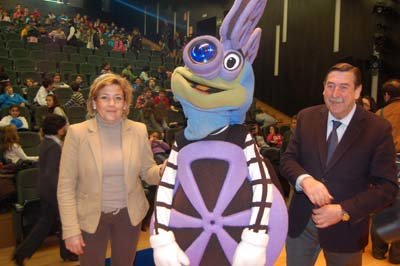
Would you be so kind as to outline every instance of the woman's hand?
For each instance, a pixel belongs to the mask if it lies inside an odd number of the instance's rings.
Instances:
[[[85,247],[85,244],[83,240],[82,235],[78,235],[70,237],[66,239],[65,240],[65,244],[67,249],[73,253],[77,255],[81,255],[85,252],[83,252],[83,247]]]

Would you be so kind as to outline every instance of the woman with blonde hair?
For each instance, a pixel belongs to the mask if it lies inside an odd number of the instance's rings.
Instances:
[[[62,154],[58,187],[58,199],[63,230],[63,235],[67,249],[80,256],[80,266],[103,265],[108,241],[111,242],[113,266],[127,266],[133,263],[140,230],[140,224],[145,216],[149,206],[142,185],[141,178],[149,184],[157,185],[160,179],[161,167],[155,164],[149,143],[145,124],[132,121],[127,119],[132,98],[132,88],[129,82],[120,76],[112,73],[100,75],[91,85],[87,105],[88,112],[95,117],[79,124],[71,125],[68,130]]]

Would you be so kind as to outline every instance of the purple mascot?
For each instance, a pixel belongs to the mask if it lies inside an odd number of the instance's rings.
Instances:
[[[154,259],[157,266],[200,265],[250,265],[254,266],[273,265],[280,253],[285,241],[287,230],[287,213],[285,203],[277,188],[272,183],[269,172],[258,150],[256,143],[243,124],[246,112],[252,103],[254,88],[254,73],[251,65],[257,54],[262,30],[256,26],[264,11],[266,0],[236,0],[223,22],[220,29],[221,41],[211,36],[201,36],[194,39],[186,45],[182,55],[186,66],[176,68],[172,76],[172,88],[174,95],[181,103],[188,121],[183,133],[177,135],[163,176],[158,189],[150,243],[154,251]]]

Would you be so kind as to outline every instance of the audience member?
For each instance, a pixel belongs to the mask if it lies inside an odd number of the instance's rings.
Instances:
[[[71,84],[71,88],[73,91],[73,93],[70,100],[67,101],[64,105],[65,107],[78,106],[85,107],[86,101],[84,98],[83,94],[80,91],[80,85],[77,83],[75,82]]]
[[[276,147],[280,148],[282,146],[283,138],[281,134],[279,132],[278,128],[274,126],[270,126],[269,128],[269,132],[266,138],[267,143],[269,146]]]
[[[130,63],[126,63],[125,68],[122,70],[121,75],[125,78],[132,83],[133,82],[134,82],[137,77],[134,74],[132,70],[132,65]]]
[[[23,95],[24,98],[27,99],[28,91],[33,89],[33,88],[37,87],[38,83],[33,79],[31,78],[27,78],[23,84],[25,86],[21,88]]]
[[[44,136],[40,147],[38,183],[38,194],[40,198],[40,211],[38,220],[33,228],[25,239],[16,249],[13,256],[13,259],[17,265],[24,265],[24,260],[31,257],[40,246],[54,227],[59,229],[60,225],[58,207],[56,195],[57,188],[60,158],[61,154],[62,140],[66,131],[66,122],[64,118],[57,115],[49,115],[44,120],[42,132]],[[61,258],[65,261],[77,261],[78,257],[67,250],[60,234],[58,234],[59,239],[60,253]]]
[[[125,53],[126,51],[125,45],[124,44],[119,35],[117,35],[119,34],[115,35],[115,38],[112,50],[118,52]]]
[[[376,114],[386,119],[392,126],[392,134],[395,145],[396,153],[400,153],[400,79],[391,79],[384,83],[382,88],[382,92],[383,96],[386,106],[378,110]]]
[[[170,146],[165,142],[163,141],[161,137],[161,133],[157,131],[154,131],[150,133],[149,138],[150,143],[154,158],[157,164],[162,164],[168,157],[168,151],[170,150]]]
[[[8,75],[5,70],[4,66],[0,65],[0,88],[2,92],[6,86],[10,84],[10,79]]]
[[[296,128],[297,122],[297,115],[293,115],[291,119],[290,130],[287,130],[283,135],[283,140],[281,148],[281,153],[285,152],[290,141],[294,134]]]
[[[66,43],[66,36],[64,32],[61,27],[57,27],[57,28],[49,33],[48,36],[53,42],[58,44],[63,45]]]
[[[9,108],[9,115],[3,117],[0,122],[0,127],[3,127],[9,125],[14,125],[17,129],[18,130],[28,130],[29,126],[27,121],[25,117],[21,116],[20,115],[20,106],[18,105],[11,105]]]
[[[12,86],[11,85],[7,85],[4,93],[0,95],[0,109],[7,108],[12,105],[15,105],[24,106],[27,104],[27,100],[23,98],[20,94],[16,93],[14,93],[14,90]]]
[[[110,63],[106,62],[105,62],[102,64],[102,68],[100,72],[101,74],[112,73],[111,67]]]
[[[52,80],[48,78],[44,78],[42,82],[42,86],[39,89],[34,99],[34,103],[35,103],[40,106],[47,106],[46,97],[46,96],[50,94],[54,94],[53,91],[54,90],[53,86],[53,82]]]
[[[19,164],[20,162],[18,161],[36,161],[38,160],[38,156],[27,156],[22,148],[20,144],[20,139],[18,134],[17,129],[14,125],[8,125],[3,128],[3,135],[2,139],[3,147],[3,155],[5,159],[14,164]]]
[[[148,65],[146,65],[142,67],[142,70],[139,76],[142,81],[146,83],[148,82],[150,78],[149,71],[150,69]]]
[[[67,122],[68,125],[68,119],[63,109],[60,105],[57,98],[54,94],[50,94],[46,96],[46,101],[49,113],[57,114],[58,115],[64,117],[64,118]]]
[[[356,101],[360,96],[362,88],[361,72],[358,68],[346,63],[339,63],[330,68],[325,77],[323,93],[325,104],[304,109],[298,114],[296,131],[281,159],[281,174],[288,179],[297,192],[293,196],[289,209],[289,231],[286,243],[287,265],[314,265],[321,249],[323,250],[327,265],[343,265],[362,266],[362,253],[368,241],[369,219],[370,214],[393,202],[398,191],[396,175],[395,152],[389,123],[356,105]]]
[[[70,88],[70,86],[64,82],[62,81],[62,77],[60,73],[55,73],[53,76],[53,88],[56,89]]]
[[[361,97],[361,102],[360,102],[364,110],[368,111],[373,112],[375,113],[377,109],[377,105],[375,100],[370,96],[366,96],[368,95]]]
[[[152,92],[150,88],[145,88],[142,94],[138,96],[138,97],[136,101],[135,108],[140,110],[144,108],[145,105],[149,102],[153,103],[153,101]]]
[[[391,79],[384,83],[382,88],[382,92],[386,106],[382,108],[377,111],[377,115],[378,115],[384,118],[391,124],[392,128],[392,134],[395,145],[396,152],[400,155],[400,79]],[[400,264],[400,241],[393,241],[390,245],[382,240],[379,236],[376,231],[375,223],[375,219],[380,215],[378,213],[372,217],[371,233],[372,247],[372,256],[377,259],[384,259],[387,252],[388,252],[388,259],[391,264]]]

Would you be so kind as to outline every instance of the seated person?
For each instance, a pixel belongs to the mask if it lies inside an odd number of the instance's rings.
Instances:
[[[281,134],[279,133],[278,129],[274,126],[270,126],[269,129],[269,133],[267,136],[266,140],[268,145],[274,147],[281,147],[283,142],[283,138]]]
[[[153,103],[153,101],[152,92],[150,88],[146,87],[144,90],[144,92],[137,98],[135,108],[140,110],[144,108],[145,105],[149,102]]]
[[[133,73],[132,69],[132,65],[129,63],[128,63],[124,66],[126,67],[122,70],[121,75],[129,81],[132,82],[134,82],[137,77]]]
[[[157,164],[162,164],[168,157],[168,151],[170,150],[170,146],[165,142],[161,139],[161,133],[157,131],[153,131],[149,136],[149,139],[154,157],[154,161],[155,160]]]
[[[71,89],[73,90],[73,93],[70,100],[67,101],[64,105],[65,107],[78,106],[85,107],[86,103],[86,101],[83,95],[80,91],[80,84],[75,82],[74,81],[71,85]]]
[[[50,94],[46,96],[46,101],[48,109],[48,112],[51,113],[56,114],[63,117],[67,122],[67,126],[68,124],[68,118],[63,109],[60,105],[57,98],[54,94]]]
[[[80,89],[84,88],[85,86],[86,88],[86,84],[82,75],[76,75],[72,81],[70,85],[71,88],[72,84],[72,83],[76,83],[78,84]]]
[[[1,96],[0,94],[0,109],[9,107],[10,106],[15,104],[20,106],[24,106],[27,104],[27,100],[23,98],[20,94],[14,92],[12,85],[7,85],[5,89],[5,94],[4,92]]]
[[[14,125],[9,125],[4,127],[3,132],[3,138],[2,140],[3,144],[2,149],[4,158],[12,163],[17,164],[19,160],[26,161],[26,160],[33,161],[38,161],[38,156],[27,156],[23,150],[20,144],[20,139],[18,134],[17,129]]]
[[[53,85],[54,89],[65,88],[70,88],[70,86],[64,82],[62,82],[61,74],[59,73],[55,73],[53,76]]]
[[[18,105],[11,105],[9,108],[9,115],[6,116],[1,119],[0,123],[0,127],[3,127],[9,125],[13,125],[19,130],[23,129],[28,130],[29,128],[28,123],[25,117],[21,116],[20,115],[20,106]]]
[[[54,87],[53,86],[53,82],[51,79],[45,78],[42,83],[42,85],[39,89],[34,99],[34,103],[40,106],[47,106],[46,97],[47,95],[52,94],[53,94]]]
[[[24,83],[24,87],[22,87],[22,91],[23,95],[22,95],[26,100],[27,98],[28,92],[29,90],[34,88],[38,86],[38,84],[35,80],[31,78],[27,78]]]

